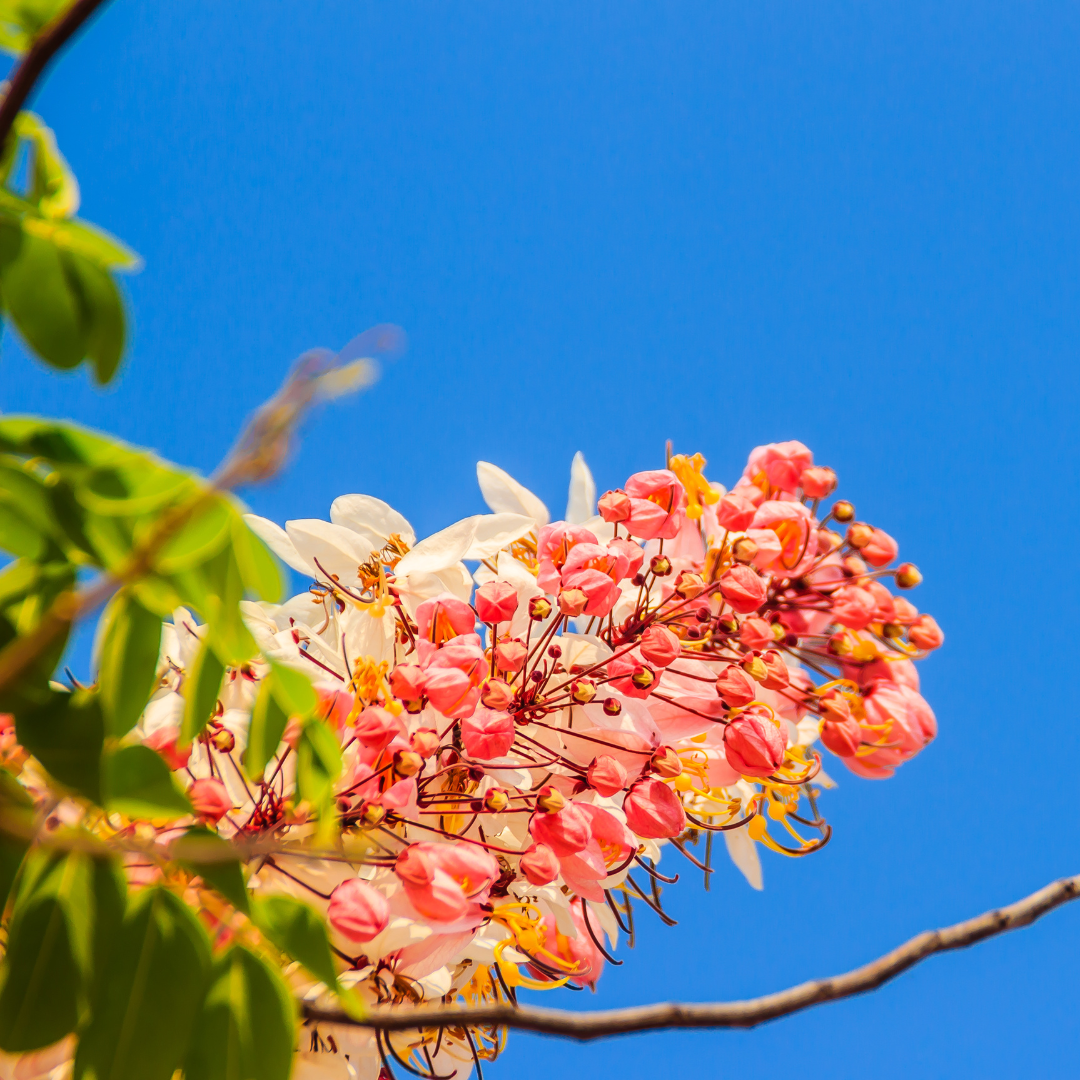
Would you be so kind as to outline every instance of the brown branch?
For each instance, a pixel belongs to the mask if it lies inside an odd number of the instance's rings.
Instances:
[[[66,13],[44,29],[19,64],[10,80],[7,92],[0,104],[0,148],[6,142],[18,114],[26,103],[35,85],[52,59],[63,46],[107,0],[77,0]]]
[[[801,1011],[812,1006],[874,990],[933,954],[969,946],[1010,930],[1029,925],[1048,912],[1080,896],[1080,874],[1054,882],[1015,903],[942,929],[923,932],[884,956],[845,974],[803,983],[783,991],[743,1001],[707,1003],[662,1003],[625,1009],[578,1013],[531,1006],[507,1006],[423,1009],[376,1012],[359,1021],[339,1012],[303,1005],[306,1019],[388,1030],[452,1027],[486,1024],[502,1026],[582,1040],[659,1029],[684,1028],[747,1028]]]

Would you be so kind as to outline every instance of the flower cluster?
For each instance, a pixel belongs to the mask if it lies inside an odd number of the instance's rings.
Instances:
[[[180,775],[198,815],[227,839],[277,837],[282,849],[253,863],[249,888],[301,897],[325,912],[345,982],[369,1002],[409,1007],[420,1002],[513,1000],[518,987],[595,986],[620,932],[632,934],[634,907],[660,909],[658,862],[668,844],[708,876],[714,832],[753,887],[762,887],[758,847],[795,857],[819,849],[831,835],[817,804],[828,785],[817,741],[863,778],[886,778],[935,737],[935,718],[920,692],[914,663],[944,640],[936,622],[888,586],[909,590],[921,577],[884,530],[857,520],[850,502],[832,501],[837,477],[797,441],[757,448],[731,491],[705,479],[702,456],[669,455],[666,468],[638,473],[599,498],[581,455],[574,460],[567,518],[553,522],[541,500],[493,465],[478,465],[479,484],[492,513],[465,519],[419,542],[405,517],[374,497],[346,494],[332,504],[329,520],[248,521],[277,555],[312,584],[285,604],[245,603],[245,618],[265,659],[227,673],[213,722],[191,748],[178,750],[184,686],[205,631],[181,611],[163,640],[162,682],[137,731]],[[325,1024],[307,1029],[299,1076],[376,1076],[399,1061],[426,1076],[460,1074],[499,1051],[502,1033],[488,1029],[385,1035]],[[259,687],[273,664],[302,671],[319,693],[318,721],[335,736],[343,764],[332,788],[333,830],[295,792],[303,722],[292,718],[258,781],[241,767]],[[298,991],[315,998],[326,991],[295,976]]]

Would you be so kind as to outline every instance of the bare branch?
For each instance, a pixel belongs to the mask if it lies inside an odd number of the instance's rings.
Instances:
[[[78,0],[59,18],[49,25],[37,39],[14,71],[6,94],[0,104],[0,148],[6,141],[18,114],[26,103],[34,87],[49,63],[60,49],[107,0]]]
[[[688,1004],[662,1003],[625,1009],[580,1013],[530,1006],[507,1006],[397,1010],[374,1013],[360,1021],[341,1013],[303,1005],[306,1019],[387,1030],[496,1025],[581,1040],[660,1029],[685,1028],[748,1028],[821,1004],[874,990],[933,954],[960,948],[1030,924],[1048,912],[1080,896],[1080,875],[1058,880],[1019,901],[946,928],[921,933],[888,954],[845,974],[807,982],[783,991],[744,1001]]]

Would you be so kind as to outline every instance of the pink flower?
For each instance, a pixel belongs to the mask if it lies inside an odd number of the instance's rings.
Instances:
[[[511,620],[517,609],[519,600],[516,588],[508,582],[500,581],[491,581],[478,588],[475,597],[476,611],[481,621],[488,624],[495,624]]]
[[[505,756],[509,751],[514,741],[515,731],[513,718],[507,713],[480,706],[471,716],[462,720],[460,725],[461,737],[466,752],[471,759],[484,761]]]
[[[748,649],[757,651],[775,643],[771,624],[761,618],[753,617],[743,620],[739,630],[739,641]]]
[[[678,835],[686,828],[686,818],[681,802],[669,786],[656,778],[646,777],[636,782],[624,798],[623,808],[629,828],[640,837],[648,839],[670,838]]]
[[[633,577],[640,569],[644,559],[645,552],[641,545],[631,540],[621,537],[617,537],[607,543],[608,550],[617,552],[626,556],[628,564],[622,577]]]
[[[716,681],[716,688],[719,695],[725,703],[732,707],[740,707],[748,704],[756,698],[757,692],[754,684],[747,674],[735,665],[729,665],[718,677]]]
[[[918,648],[928,651],[938,648],[943,644],[944,638],[943,632],[934,619],[929,615],[924,614],[917,617],[910,625],[908,631],[909,641]]]
[[[432,650],[430,645],[420,653],[425,674],[424,690],[431,704],[447,718],[460,718],[471,715],[480,697],[480,684],[487,673],[485,654],[476,635],[470,634],[449,640],[442,648]]]
[[[172,771],[176,771],[185,767],[190,759],[192,748],[192,743],[182,750],[176,749],[180,733],[179,727],[170,725],[158,729],[144,740],[143,744],[159,753],[164,759]]]
[[[583,803],[580,808],[589,820],[591,833],[590,843],[583,849],[560,857],[560,869],[565,884],[578,895],[599,902],[603,902],[604,894],[599,883],[614,871],[624,866],[638,845],[633,835],[621,821],[602,808]]]
[[[678,533],[687,505],[687,494],[673,472],[666,470],[653,470],[634,474],[626,483],[626,492],[631,498],[631,513],[624,526],[631,535],[646,539],[673,539]]]
[[[808,509],[799,502],[770,500],[765,502],[756,510],[751,526],[752,535],[757,539],[757,530],[769,530],[775,533],[780,543],[780,552],[770,564],[757,563],[764,568],[788,576],[795,576],[802,572],[802,568],[811,564],[816,556],[816,543],[810,544],[810,518]]]
[[[793,494],[799,486],[803,472],[813,466],[813,453],[799,441],[787,441],[758,447],[751,452],[743,476],[758,487],[764,489],[765,485]]]
[[[728,764],[744,776],[768,777],[783,763],[786,746],[786,738],[776,724],[766,715],[753,711],[747,711],[728,723],[724,733],[724,749]]]
[[[413,907],[424,917],[435,923],[452,923],[474,913],[479,921],[483,914],[477,905],[485,901],[491,885],[499,875],[499,865],[489,853],[475,845],[422,842],[410,845],[397,856],[395,870]]]
[[[571,572],[586,569],[598,570],[609,577],[614,582],[621,580],[627,576],[631,559],[625,550],[626,546],[637,547],[624,540],[621,545],[612,544],[607,546],[585,543],[575,545],[568,554],[562,569],[563,582]],[[638,547],[643,558],[644,552]]]
[[[401,664],[394,668],[390,675],[390,687],[395,697],[405,701],[416,701],[422,697],[424,676],[423,671],[417,664]]]
[[[862,738],[862,729],[856,720],[849,716],[845,718],[839,719],[828,718],[823,722],[821,732],[821,741],[825,747],[841,758],[853,757],[861,744]]]
[[[866,589],[855,585],[848,585],[834,593],[832,613],[833,620],[843,626],[856,631],[863,630],[873,621],[877,605],[874,595]]]
[[[572,854],[585,848],[592,837],[591,823],[581,804],[571,801],[560,810],[554,813],[535,812],[529,821],[529,830],[535,840],[546,845],[560,857]]]
[[[667,667],[681,655],[682,643],[678,636],[672,631],[666,627],[654,624],[647,629],[640,641],[640,651],[643,658],[650,663],[658,667]]]
[[[621,763],[609,755],[600,755],[594,758],[587,771],[587,781],[590,787],[597,791],[601,796],[610,797],[625,787],[627,780],[627,770]]]
[[[516,672],[520,670],[528,656],[528,651],[524,643],[517,638],[497,643],[495,650],[497,667],[502,671],[511,672]]]
[[[328,919],[333,928],[352,941],[361,943],[369,941],[380,933],[387,926],[389,919],[389,905],[384,894],[359,878],[351,878],[336,887],[331,894],[328,910]]]
[[[898,544],[893,538],[879,528],[874,528],[870,540],[860,548],[860,554],[865,561],[871,565],[877,567],[885,566],[897,557],[898,551]]]
[[[742,532],[748,528],[755,512],[755,505],[743,495],[736,492],[730,492],[722,498],[717,505],[716,512],[717,520],[720,526],[731,531]]]
[[[749,614],[758,610],[766,599],[766,586],[760,575],[747,566],[735,565],[728,570],[720,577],[720,592],[737,614]]]
[[[422,602],[417,608],[415,618],[421,638],[440,644],[459,635],[473,633],[476,623],[476,614],[470,606],[450,593],[444,593],[439,596]]]
[[[403,734],[403,728],[399,721],[385,709],[377,706],[369,706],[361,712],[355,723],[355,730],[357,741],[371,751],[378,752],[385,748],[397,736]]]
[[[620,590],[610,576],[597,569],[580,569],[568,572],[564,570],[562,576],[562,587],[565,593],[576,589],[586,596],[586,605],[576,614],[584,614],[590,616],[604,616],[609,613],[620,595]]]
[[[571,550],[578,544],[590,544],[598,547],[597,538],[594,533],[584,527],[563,522],[556,522],[542,527],[539,532],[537,543],[537,557],[539,561],[537,584],[546,592],[552,594],[557,592],[559,585],[559,576]]]
[[[547,884],[555,880],[559,874],[559,861],[552,849],[544,844],[533,844],[522,856],[519,863],[520,870],[531,884],[539,886]]]
[[[234,807],[225,786],[219,779],[205,778],[194,781],[187,793],[196,814],[200,817],[216,822]]]
[[[616,656],[608,661],[607,670],[609,676],[616,676],[609,681],[612,687],[626,696],[643,699],[648,697],[658,685],[661,675],[651,667],[634,658],[632,654],[626,654],[622,656]]]

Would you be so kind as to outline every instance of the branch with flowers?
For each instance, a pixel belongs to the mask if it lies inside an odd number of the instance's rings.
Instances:
[[[369,382],[373,361],[402,347],[398,330],[379,326],[337,352],[308,352],[209,481],[102,434],[44,417],[0,417],[0,769],[0,1069],[35,1077],[272,1080],[300,1077],[464,1076],[499,1055],[510,1027],[585,1037],[666,1026],[746,1026],[877,986],[926,956],[1023,925],[1077,894],[1071,878],[1000,911],[916,939],[863,969],[752,1001],[575,1015],[518,1004],[518,991],[592,987],[647,918],[671,925],[663,894],[684,872],[714,876],[716,840],[753,889],[764,884],[760,852],[801,859],[827,844],[825,753],[860,777],[885,779],[934,740],[937,721],[919,691],[918,663],[943,643],[941,628],[906,597],[922,578],[891,537],[834,496],[838,478],[797,441],[757,447],[730,490],[706,476],[703,456],[672,453],[600,496],[582,455],[574,457],[563,518],[499,467],[481,461],[476,475],[488,509],[421,539],[396,509],[366,494],[343,494],[321,518],[275,523],[247,513],[232,493],[275,474],[311,405]],[[0,45],[25,55],[0,106],[0,292],[5,315],[33,355],[62,370],[88,361],[99,383],[114,378],[124,347],[124,310],[113,274],[139,266],[135,254],[76,215],[79,187],[43,121],[21,109],[50,58],[100,5],[90,0],[0,0]],[[100,608],[91,678],[82,683],[62,667],[70,632]],[[282,563],[304,583],[286,600]]]

